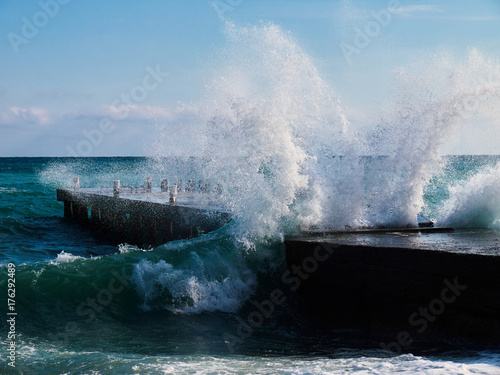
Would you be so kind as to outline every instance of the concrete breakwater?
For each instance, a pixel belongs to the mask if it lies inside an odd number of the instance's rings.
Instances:
[[[64,202],[64,216],[73,218],[85,225],[94,226],[108,233],[118,241],[141,246],[157,246],[172,240],[186,239],[195,237],[219,228],[230,220],[230,214],[219,208],[211,207],[197,203],[193,198],[192,194],[183,194],[173,187],[162,186],[161,190],[153,189],[149,181],[145,188],[140,191],[136,188],[121,187],[115,180],[114,189],[80,189],[78,181],[73,190],[65,189],[57,189],[57,200]]]
[[[390,234],[360,234],[318,237],[288,237],[285,241],[288,270],[285,281],[296,287],[297,291],[307,306],[325,323],[335,328],[361,330],[372,336],[383,338],[387,349],[398,352],[420,340],[451,338],[470,338],[500,341],[500,252],[495,233],[486,232],[481,235],[487,239],[477,244],[477,231],[457,231],[453,233],[438,233],[406,234],[402,232]],[[482,249],[471,249],[478,244]]]

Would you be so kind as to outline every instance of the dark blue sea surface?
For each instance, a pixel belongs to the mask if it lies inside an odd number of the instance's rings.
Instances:
[[[238,218],[215,231],[193,239],[170,242],[156,248],[143,248],[115,242],[104,234],[78,225],[70,219],[63,217],[63,204],[56,201],[56,187],[71,187],[74,176],[79,176],[82,187],[112,186],[111,180],[119,179],[125,184],[139,186],[151,175],[155,183],[166,177],[180,179],[199,178],[196,173],[204,161],[192,159],[162,161],[163,170],[155,161],[144,158],[0,158],[0,302],[2,349],[0,355],[2,373],[27,374],[339,374],[349,373],[370,374],[398,373],[407,374],[500,374],[500,349],[492,347],[471,346],[462,342],[442,342],[410,347],[398,356],[382,350],[378,341],[365,337],[357,332],[331,330],[324,327],[280,279],[286,269],[283,244],[279,236],[254,239],[251,247],[237,236],[241,228]],[[458,156],[445,158],[443,171],[434,177],[426,187],[424,213],[436,220],[446,210],[442,220],[457,220],[452,209],[443,210],[450,197],[450,187],[461,184],[463,192],[477,174],[495,166],[499,159],[495,156]],[[477,197],[473,200],[464,199],[456,204],[462,215],[474,215],[463,227],[471,228],[487,223],[483,228],[491,236],[499,227],[493,208],[488,216],[475,216],[474,204],[492,204]],[[252,327],[245,322],[258,305],[276,288],[284,290],[283,303],[275,306],[265,319]],[[15,297],[8,297],[8,273],[15,268]],[[9,343],[15,342],[15,368],[9,365]],[[15,316],[14,332],[9,320]],[[290,218],[282,228],[290,228]]]

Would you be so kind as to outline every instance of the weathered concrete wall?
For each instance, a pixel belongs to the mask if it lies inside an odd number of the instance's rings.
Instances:
[[[90,225],[95,225],[108,232],[117,240],[141,246],[146,245],[156,246],[172,240],[192,238],[204,233],[217,229],[230,220],[230,216],[226,213],[205,209],[201,207],[194,207],[173,203],[158,203],[83,192],[57,189],[57,199],[65,204],[64,213],[65,217],[73,217],[83,224]]]
[[[324,322],[336,328],[360,329],[376,337],[395,342],[400,341],[407,345],[414,340],[434,338],[467,338],[500,340],[500,257],[406,248],[345,245],[338,243],[294,239],[285,241],[287,262],[290,271],[285,282],[297,285],[297,291],[308,307]]]

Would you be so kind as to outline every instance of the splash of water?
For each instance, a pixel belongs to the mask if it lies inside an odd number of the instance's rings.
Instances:
[[[250,244],[256,239],[275,236],[283,232],[287,219],[293,218],[294,223],[319,221],[329,211],[321,209],[336,191],[342,194],[348,184],[353,184],[355,179],[325,179],[325,175],[340,174],[341,169],[335,155],[351,155],[357,139],[349,133],[349,126],[338,101],[321,78],[309,56],[303,52],[291,36],[272,24],[256,27],[238,28],[229,23],[226,31],[229,43],[224,59],[228,63],[221,72],[217,72],[209,87],[210,105],[206,107],[205,154],[210,160],[205,170],[206,178],[219,181],[224,188],[222,195],[224,203],[235,212],[239,223],[240,237]],[[330,185],[329,194],[321,195],[325,185]],[[344,219],[349,221],[350,212],[344,210]],[[342,164],[347,167],[349,158],[344,158]]]
[[[213,311],[236,312],[241,305],[254,293],[257,285],[256,275],[248,265],[248,260],[244,251],[240,251],[232,246],[230,237],[222,230],[211,233],[203,239],[195,239],[182,243],[169,243],[155,250],[169,259],[151,260],[143,260],[135,265],[132,279],[138,293],[143,301],[141,308],[145,310],[166,309],[178,313],[191,314],[206,311]]]
[[[450,193],[450,197],[443,205],[440,216],[439,223],[445,226],[450,226],[458,228],[495,228],[500,229],[500,165],[488,167],[473,176],[463,183],[455,185],[449,188]]]
[[[226,33],[228,44],[219,60],[224,61],[207,86],[207,100],[200,106],[193,125],[201,136],[201,155],[206,162],[203,167],[203,177],[222,186],[221,202],[232,210],[239,224],[234,235],[250,248],[257,241],[267,238],[278,238],[284,233],[302,225],[318,225],[338,229],[358,227],[397,226],[417,226],[416,216],[424,207],[423,192],[426,184],[441,168],[441,146],[446,142],[456,123],[476,112],[491,98],[498,98],[499,63],[484,58],[473,49],[463,63],[444,55],[426,58],[423,63],[395,72],[398,87],[395,100],[376,128],[367,134],[355,133],[343,112],[340,101],[321,78],[311,59],[297,44],[291,35],[273,24],[241,28],[227,22]]]
[[[373,137],[372,147],[376,149],[383,145],[388,152],[385,171],[379,181],[372,179],[372,191],[377,197],[372,204],[371,221],[376,224],[395,226],[415,225],[416,216],[424,206],[423,191],[432,176],[441,170],[441,146],[449,139],[455,124],[459,121],[470,116],[491,98],[498,98],[499,92],[498,80],[494,81],[491,73],[498,70],[499,65],[483,58],[476,50],[471,50],[465,62],[458,63],[445,56],[436,56],[431,59],[426,59],[425,69],[417,69],[417,74],[398,71],[399,88],[394,107],[386,119],[382,121]]]

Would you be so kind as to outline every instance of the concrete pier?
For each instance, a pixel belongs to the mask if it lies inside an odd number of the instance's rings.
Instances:
[[[157,246],[166,242],[174,240],[192,238],[219,228],[230,220],[230,215],[222,210],[215,208],[210,208],[186,199],[182,201],[177,200],[177,190],[172,187],[169,192],[165,191],[153,192],[149,180],[146,186],[146,194],[126,194],[119,181],[115,181],[113,189],[108,191],[97,191],[89,189],[68,190],[64,189],[57,189],[57,201],[64,201],[64,216],[74,218],[82,224],[96,226],[108,232],[118,241],[143,246]]]
[[[485,339],[500,342],[500,251],[497,231],[477,230],[442,233],[423,232],[417,233],[393,230],[385,233],[365,233],[322,236],[298,236],[285,238],[286,258],[289,270],[282,280],[296,289],[307,307],[324,323],[335,328],[360,330],[391,345],[390,350],[401,350],[419,340],[452,338]]]

